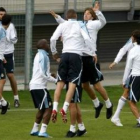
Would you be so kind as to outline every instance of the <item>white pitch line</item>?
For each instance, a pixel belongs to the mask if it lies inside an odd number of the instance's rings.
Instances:
[[[32,111],[37,111],[37,109],[8,109],[8,112],[21,112],[19,111],[23,112]],[[85,110],[83,109],[80,111],[85,112],[94,112],[94,110]],[[131,112],[127,112],[123,111],[120,113],[133,113]],[[105,111],[100,111],[103,112],[107,112]]]

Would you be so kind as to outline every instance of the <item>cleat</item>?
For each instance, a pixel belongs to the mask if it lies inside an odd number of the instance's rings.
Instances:
[[[86,129],[82,130],[82,131],[78,129],[76,133],[77,136],[79,137],[87,133]]]
[[[39,132],[39,131],[34,132],[32,131],[31,131],[30,135],[34,136],[38,136]]]
[[[98,118],[100,114],[101,110],[103,106],[103,104],[101,103],[99,103],[99,106],[95,108],[95,118]]]
[[[53,137],[49,136],[46,132],[42,133],[39,133],[38,136],[39,137],[51,138]]]
[[[63,122],[66,123],[67,123],[67,117],[65,112],[62,108],[60,111],[62,118]]]
[[[6,106],[2,106],[1,113],[1,114],[5,114],[6,113],[9,106],[9,105],[8,101]]]
[[[17,100],[14,100],[14,107],[17,108],[20,106],[19,100],[15,99]]]
[[[54,124],[57,120],[57,114],[56,110],[53,110],[51,115],[51,119]]]
[[[115,125],[120,127],[123,126],[123,125],[120,120],[119,118],[115,119],[112,117],[111,122],[115,124]]]
[[[68,131],[65,137],[72,137],[76,136],[76,133],[71,131]]]
[[[108,107],[106,113],[106,118],[109,119],[110,119],[113,113],[113,103],[112,105],[109,109]]]
[[[138,128],[140,128],[140,123],[137,123],[136,126]]]

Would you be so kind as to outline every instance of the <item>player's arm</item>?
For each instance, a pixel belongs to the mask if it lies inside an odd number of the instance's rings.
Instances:
[[[123,78],[123,85],[125,85],[128,77],[129,77],[132,67],[134,58],[135,56],[135,52],[132,50],[131,50],[128,56],[126,65]]]
[[[106,20],[104,16],[100,10],[100,6],[99,2],[95,2],[95,4],[93,8],[92,7],[93,10],[96,14],[99,20],[96,25],[97,30],[99,30],[105,26],[106,22]],[[95,26],[95,25],[94,24],[94,26]]]
[[[7,41],[13,44],[16,44],[18,40],[17,36],[17,32],[16,29],[12,23],[11,23],[9,27],[7,28],[10,28],[6,31],[6,35]]]
[[[55,60],[57,55],[55,54],[58,54],[56,47],[56,42],[58,39],[62,34],[62,26],[64,25],[60,24],[55,31],[50,40],[50,46],[53,57],[54,55]]]
[[[133,46],[132,39],[130,38],[127,42],[119,51],[113,63],[110,64],[109,67],[111,69],[117,64],[120,62],[123,57]]]
[[[53,11],[51,9],[50,13],[55,19],[58,24],[65,22],[67,20],[64,20],[61,16],[57,14]]]

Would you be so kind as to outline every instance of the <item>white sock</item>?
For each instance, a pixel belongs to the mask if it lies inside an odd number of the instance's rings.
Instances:
[[[70,125],[70,131],[74,133],[76,132],[76,125]]]
[[[136,119],[140,125],[140,117],[137,119]]]
[[[6,106],[7,104],[7,102],[2,96],[1,101],[2,106]]]
[[[43,123],[42,123],[40,131],[40,133],[42,133],[46,132],[47,128],[48,125],[47,125]]]
[[[79,123],[78,125],[78,129],[81,131],[85,130],[85,128],[84,123]]]
[[[125,104],[127,99],[122,96],[119,100],[118,103],[117,108],[114,115],[113,114],[113,118],[119,118],[120,113],[122,109]]]
[[[19,96],[18,95],[14,95],[14,100],[19,100]]]
[[[58,113],[58,102],[53,102],[53,110],[56,110]]]
[[[64,102],[63,109],[65,113],[67,112],[69,105],[69,103],[68,102]]]
[[[38,124],[35,122],[32,129],[32,132],[37,132],[39,129],[39,124]]]
[[[111,104],[109,97],[105,102],[106,108],[110,108],[112,106],[112,102]]]
[[[97,108],[99,106],[100,100],[99,102],[98,98],[95,99],[91,101],[93,102],[95,108]]]

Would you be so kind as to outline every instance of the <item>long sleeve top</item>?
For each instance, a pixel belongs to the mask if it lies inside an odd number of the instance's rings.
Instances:
[[[4,59],[5,47],[6,35],[6,31],[2,26],[1,24],[0,26],[0,60],[4,61],[2,60]]]
[[[86,38],[86,40],[90,40],[89,35],[88,37],[87,34],[85,34],[83,35],[84,34],[80,31],[83,30],[77,21],[73,19],[69,19],[69,20],[62,23],[58,26],[50,40],[51,42],[51,48],[52,54],[56,54],[57,53],[56,46],[56,40],[61,36],[63,39],[63,48],[62,53],[68,52],[71,53],[75,53],[81,55],[82,55],[84,49],[85,39]],[[87,43],[90,47],[88,48],[91,48],[91,43],[93,42],[89,41],[89,43]],[[87,36],[85,37],[85,35]]]
[[[124,73],[123,80],[123,84],[127,84],[126,83],[127,78],[131,75],[134,76],[140,76],[140,45],[137,45],[131,49],[128,55],[127,61]]]
[[[130,38],[126,43],[119,51],[114,61],[114,62],[118,64],[126,53],[128,52],[129,54],[129,52],[134,46],[133,42],[132,44],[132,39]]]
[[[50,69],[50,61],[48,55],[49,54],[45,51],[41,49],[38,49],[38,53],[36,55],[34,59],[33,67],[33,71],[32,78],[29,84],[30,90],[35,89],[42,89],[47,88],[47,84],[48,82],[52,82],[56,83],[57,80],[53,77],[51,76]]]
[[[6,31],[6,47],[5,54],[9,54],[14,52],[14,44],[16,44],[18,39],[17,38],[17,33],[13,23],[10,23],[10,24]]]

